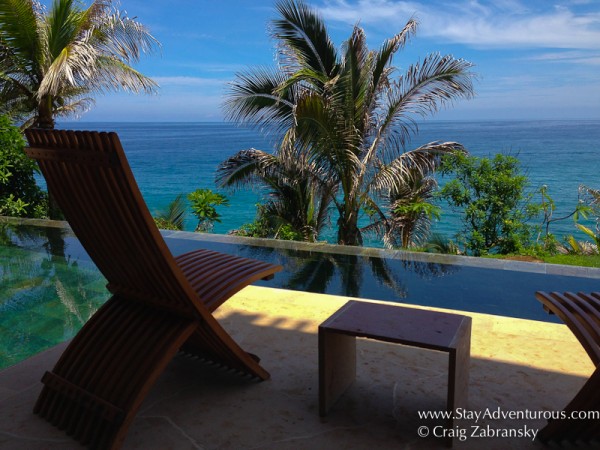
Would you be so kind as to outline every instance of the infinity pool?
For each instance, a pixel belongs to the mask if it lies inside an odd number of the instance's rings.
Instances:
[[[545,265],[514,264],[525,271],[482,267],[472,265],[498,266],[498,261],[475,260],[471,258],[446,257],[379,250],[338,248],[334,246],[307,245],[284,242],[251,241],[223,236],[172,232],[164,232],[165,239],[173,254],[204,248],[270,261],[284,266],[284,272],[278,273],[273,280],[256,284],[272,287],[431,306],[544,321],[557,321],[552,316],[548,316],[534,297],[535,290],[585,291],[600,290],[600,269],[581,269],[582,276],[562,275],[541,273]],[[66,228],[0,224],[0,370],[72,337],[108,297],[104,280],[72,233]]]

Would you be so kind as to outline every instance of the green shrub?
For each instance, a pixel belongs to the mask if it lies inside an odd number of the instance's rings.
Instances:
[[[463,153],[457,153],[443,157],[440,173],[454,176],[440,191],[439,196],[462,214],[463,231],[458,237],[464,245],[467,252],[476,256],[492,253],[508,254],[520,252],[529,245],[534,228],[526,222],[539,214],[539,205],[532,204],[524,192],[527,185],[527,177],[521,174],[519,160],[513,156],[498,154],[492,159],[470,156]]]
[[[158,217],[153,217],[155,223],[157,227],[158,228],[164,230],[170,230],[179,231],[182,229],[177,226],[177,225],[170,221],[166,219]]]
[[[198,218],[198,224],[195,231],[209,232],[213,227],[215,222],[221,222],[220,215],[216,210],[216,206],[229,206],[229,202],[227,198],[221,194],[216,193],[209,189],[198,189],[188,195],[187,197],[191,204],[193,214]]]
[[[0,116],[0,215],[5,215],[23,217],[33,217],[42,218],[47,216],[47,197],[35,182],[34,173],[38,170],[37,164],[24,153],[25,141],[23,136],[17,127],[13,126],[8,116]]]
[[[244,224],[238,229],[233,231],[232,234],[240,236],[262,238],[270,238],[284,240],[302,241],[306,238],[290,224],[281,221],[279,217],[270,213],[268,207],[262,204],[256,204],[257,211],[255,220],[250,223]]]

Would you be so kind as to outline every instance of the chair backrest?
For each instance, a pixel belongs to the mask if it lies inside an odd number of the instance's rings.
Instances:
[[[30,147],[25,150],[29,156],[36,159],[47,182],[48,190],[60,207],[76,235],[96,265],[108,281],[108,289],[114,294],[119,294],[185,315],[199,313],[203,316],[207,313],[175,262],[154,222],[142,197],[116,133],[28,129],[26,135]]]

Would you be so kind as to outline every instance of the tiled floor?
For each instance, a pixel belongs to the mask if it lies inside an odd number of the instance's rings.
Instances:
[[[358,342],[358,372],[356,382],[323,419],[318,416],[318,371],[317,326],[345,302],[345,298],[250,286],[218,310],[217,314],[224,325],[245,349],[260,356],[273,378],[263,383],[252,382],[199,362],[181,357],[175,359],[151,391],[131,426],[124,449],[399,449],[444,448],[443,441],[431,434],[441,434],[441,421],[419,419],[418,410],[440,411],[445,407],[447,354],[365,340]],[[504,419],[493,416],[514,411],[518,413],[561,410],[593,370],[589,358],[565,326],[471,313],[473,318],[469,411],[488,415],[485,419],[463,421],[455,433],[468,433],[465,440],[455,440],[455,448],[475,449],[542,448],[540,443],[532,441],[531,433],[544,425],[543,419]],[[63,433],[32,414],[31,410],[41,386],[39,380],[44,371],[51,368],[63,345],[0,372],[0,449],[73,449],[81,447]],[[530,437],[471,437],[475,431],[528,432]],[[429,431],[427,439],[418,437],[420,427]]]

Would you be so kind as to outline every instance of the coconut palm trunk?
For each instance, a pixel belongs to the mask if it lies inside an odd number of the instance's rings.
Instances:
[[[48,95],[45,95],[40,98],[36,119],[32,126],[37,128],[54,129],[55,123],[53,116],[52,105],[52,96]]]
[[[37,128],[50,129],[54,129],[55,123],[52,112],[52,98],[50,95],[46,95],[41,98],[39,102],[37,116],[32,126]],[[48,196],[47,200],[48,204],[48,217],[53,220],[64,220],[64,216],[58,204],[53,195],[52,191],[48,187]]]
[[[338,223],[337,243],[341,245],[358,246],[362,246],[363,242],[362,233],[358,225],[358,222],[355,214],[351,214],[350,217],[343,218],[342,217]]]

